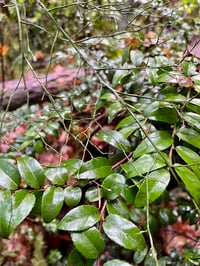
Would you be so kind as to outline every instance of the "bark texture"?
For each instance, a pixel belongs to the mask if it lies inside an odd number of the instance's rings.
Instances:
[[[11,80],[4,83],[0,82],[0,109],[7,110],[11,111],[16,109],[24,104],[29,103],[29,104],[38,103],[49,99],[50,96],[55,97],[60,91],[68,91],[72,89],[74,85],[75,81],[83,76],[83,70],[80,71],[72,69],[67,70],[65,69],[61,69],[47,75],[40,75],[38,79],[32,75],[24,76],[26,77],[19,80]]]

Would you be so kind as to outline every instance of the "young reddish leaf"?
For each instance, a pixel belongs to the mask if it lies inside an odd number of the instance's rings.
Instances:
[[[5,45],[0,44],[0,56],[2,56],[6,55],[9,49],[9,47],[6,43]]]

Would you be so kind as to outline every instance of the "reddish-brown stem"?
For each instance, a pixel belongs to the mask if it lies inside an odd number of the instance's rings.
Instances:
[[[105,216],[105,212],[107,203],[107,201],[105,198],[104,201],[100,214],[100,219],[101,217],[100,221],[99,226],[98,228],[100,232],[102,229],[102,224],[104,220]],[[96,266],[101,266],[100,261],[100,256],[99,256],[96,261]]]
[[[113,170],[125,162],[130,158],[132,157],[133,153],[134,152],[131,152],[128,154],[129,155],[125,157],[121,160],[112,166],[112,170]]]
[[[98,257],[96,261],[96,266],[101,266],[100,261],[100,257]]]
[[[107,201],[105,198],[104,201],[100,214],[101,219],[100,220],[99,226],[98,228],[100,232],[102,229],[102,224],[105,218],[105,213],[106,209]],[[111,167],[112,169],[113,170],[125,162],[130,158],[132,157],[133,153],[134,152],[131,152],[127,155],[129,156],[127,156],[115,164]],[[96,261],[96,266],[101,266],[100,260],[100,256],[99,256]]]

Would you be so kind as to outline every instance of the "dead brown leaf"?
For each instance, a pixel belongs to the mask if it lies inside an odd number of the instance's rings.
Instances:
[[[195,56],[196,58],[200,59],[200,35],[193,35],[193,36],[190,43],[188,44],[186,49],[189,55]]]
[[[197,229],[195,225],[191,225],[190,226],[189,221],[182,221],[181,217],[177,218],[177,222],[164,228],[161,228],[160,233],[162,238],[165,245],[165,246],[164,250],[167,255],[170,255],[171,249],[176,248],[179,254],[182,254],[184,250],[184,246],[188,244],[189,244],[196,247],[200,249],[200,242],[199,244],[198,239],[200,236],[200,227]]]

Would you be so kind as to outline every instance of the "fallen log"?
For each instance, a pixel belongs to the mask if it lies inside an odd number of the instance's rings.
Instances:
[[[39,103],[48,99],[55,96],[62,91],[68,91],[72,89],[76,81],[76,80],[80,79],[83,75],[83,71],[75,69],[69,69],[67,70],[62,68],[52,73],[48,73],[48,75],[41,75],[36,78],[32,75],[25,76],[19,80],[15,80],[5,81],[5,83],[0,82],[0,106],[1,110],[7,110],[12,111],[25,104],[28,102],[30,104]]]

